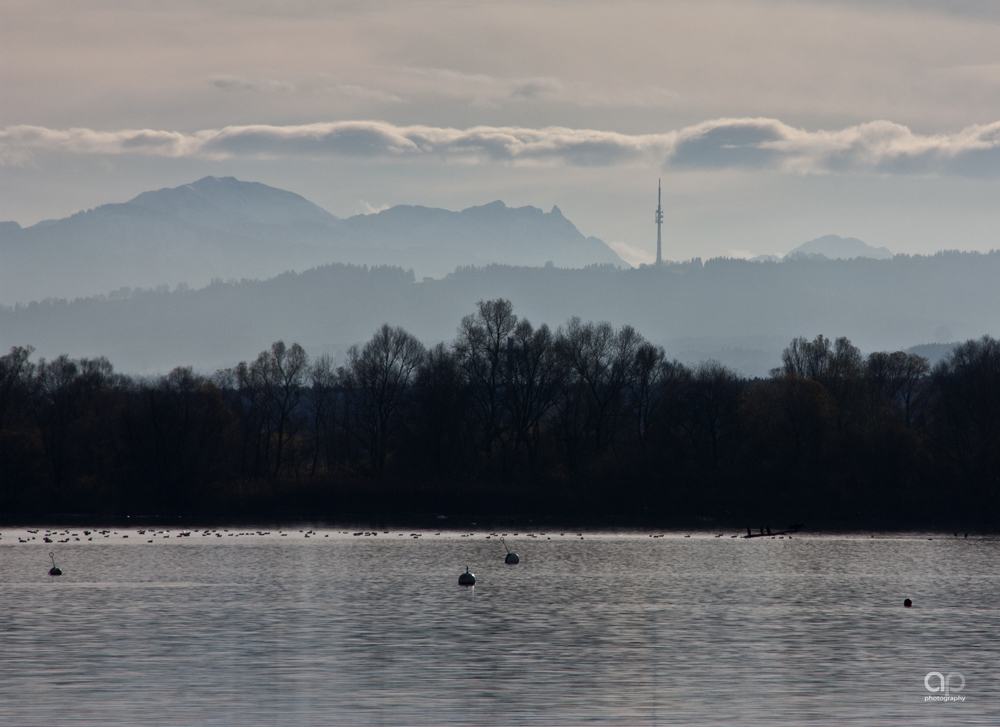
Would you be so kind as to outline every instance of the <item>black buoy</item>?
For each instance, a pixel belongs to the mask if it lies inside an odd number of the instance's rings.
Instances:
[[[54,557],[54,553],[50,552],[49,554],[52,561],[52,568],[47,572],[51,576],[59,576],[63,575],[62,570],[55,564]]]
[[[905,598],[903,603],[904,607],[908,608],[912,607],[912,603],[911,599],[907,598]]]
[[[474,586],[476,582],[475,575],[471,573],[468,568],[465,573],[460,574],[458,581],[459,585],[466,586]]]
[[[505,564],[519,564],[519,556],[515,553],[511,552],[506,545],[505,541],[501,537],[501,541],[507,551],[507,554],[505,558]]]

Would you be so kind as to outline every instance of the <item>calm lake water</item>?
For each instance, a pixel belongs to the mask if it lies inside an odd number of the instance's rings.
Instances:
[[[642,534],[509,533],[508,542],[521,556],[520,566],[503,565],[504,546],[488,534],[382,532],[370,537],[321,528],[252,534],[240,529],[212,532],[114,530],[105,535],[61,528],[46,545],[40,531],[0,529],[0,725],[881,725],[1000,724],[1000,540],[982,537],[797,535],[792,539],[748,539],[677,533],[654,538]],[[926,674],[939,671],[957,702],[927,702]],[[467,564],[479,579],[474,589],[456,585]],[[50,549],[65,575],[48,577]]]

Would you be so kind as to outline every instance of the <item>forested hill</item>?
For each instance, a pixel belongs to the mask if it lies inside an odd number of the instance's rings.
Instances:
[[[181,364],[206,372],[252,356],[279,338],[298,341],[311,353],[341,353],[351,344],[365,340],[384,322],[402,326],[425,342],[452,340],[457,321],[481,299],[507,297],[524,319],[556,327],[572,316],[634,326],[650,340],[665,345],[668,356],[693,361],[713,356],[750,374],[760,375],[778,364],[781,350],[793,336],[824,334],[847,337],[864,351],[891,350],[1000,333],[1000,253],[947,252],[928,257],[897,256],[891,259],[807,260],[766,263],[719,259],[628,270],[607,266],[573,269],[492,266],[460,269],[441,280],[417,281],[411,273],[398,268],[331,265],[261,281],[217,282],[203,288],[127,292],[69,302],[53,301],[0,309],[0,351],[15,345],[33,345],[38,355],[107,356],[120,371],[161,373]]]

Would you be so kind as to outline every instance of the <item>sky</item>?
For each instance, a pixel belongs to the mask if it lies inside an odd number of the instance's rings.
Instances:
[[[528,0],[216,0],[1,0],[0,5],[0,219],[27,225],[208,176],[232,176],[297,192],[338,216],[367,213],[402,203],[457,209],[501,199],[510,206],[560,207],[583,233],[606,240],[632,264],[654,259],[656,184],[662,178],[665,259],[783,253],[827,233],[855,237],[897,253],[928,254],[944,249],[989,250],[1000,246],[1000,3],[983,0],[691,0]]]

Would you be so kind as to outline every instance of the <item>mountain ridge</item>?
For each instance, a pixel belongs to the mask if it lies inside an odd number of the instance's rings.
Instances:
[[[806,242],[800,245],[786,254],[784,258],[789,259],[804,255],[822,255],[828,259],[850,259],[861,257],[880,259],[887,259],[892,257],[893,253],[884,247],[874,247],[856,238],[851,237],[845,238],[833,234],[829,234]]]
[[[145,208],[168,212],[180,218],[211,225],[218,224],[218,213],[226,211],[231,216],[235,203],[240,203],[237,207],[246,219],[265,224],[286,224],[296,221],[312,221],[333,226],[339,221],[337,217],[298,194],[256,182],[241,182],[233,177],[218,178],[210,176],[179,187],[144,192],[125,203]]]
[[[833,260],[845,260],[857,258],[886,259],[892,258],[893,254],[888,248],[871,246],[859,239],[851,237],[844,238],[834,234],[829,234],[803,243],[782,256],[766,254],[753,257],[751,261],[760,262],[775,262],[806,259]]]
[[[214,279],[266,279],[289,270],[304,270],[324,264],[395,265],[414,270],[419,277],[440,277],[462,266],[496,264],[540,266],[550,261],[561,267],[583,267],[593,264],[627,265],[612,249],[596,237],[585,237],[555,206],[549,214],[530,206],[511,208],[499,200],[457,212],[430,207],[399,205],[375,214],[339,218],[296,193],[259,183],[211,176],[177,187],[144,192],[126,202],[106,204],[56,220],[48,220],[23,228],[16,222],[0,223],[0,304],[97,295],[122,288],[147,288],[184,283],[198,288]]]

